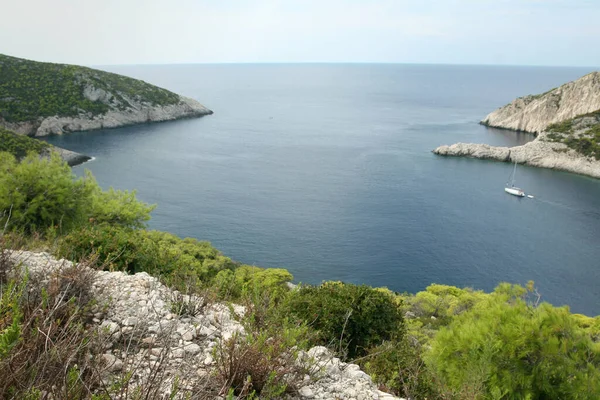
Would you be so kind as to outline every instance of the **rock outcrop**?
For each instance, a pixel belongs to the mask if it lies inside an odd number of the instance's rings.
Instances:
[[[88,161],[92,159],[91,157],[59,147],[53,146],[50,151],[57,153],[69,166],[73,166],[81,164]]]
[[[593,72],[579,79],[539,95],[532,95],[519,98],[491,113],[482,120],[480,124],[498,128],[536,133],[537,137],[533,141],[521,146],[511,147],[497,147],[484,144],[459,143],[449,146],[445,145],[432,150],[436,154],[446,156],[459,156],[519,163],[537,167],[555,169],[600,178],[600,163],[596,132],[600,121],[598,114],[600,107],[600,72]]]
[[[497,147],[484,144],[458,143],[450,146],[444,145],[432,150],[436,154],[446,156],[458,156],[501,161],[506,162],[515,162],[531,166],[561,170],[584,175],[600,179],[600,162],[591,157],[585,157],[561,143],[545,141],[546,134],[542,133],[533,141],[521,146],[510,147]]]
[[[486,126],[536,133],[543,132],[549,125],[576,117],[576,116],[590,113],[600,109],[600,72],[593,72],[578,79],[539,95],[531,95],[519,98],[487,115],[481,122]]]
[[[104,114],[96,115],[89,113],[82,113],[77,117],[63,116],[56,116],[41,118],[36,121],[16,122],[11,123],[0,120],[1,125],[18,133],[30,136],[45,136],[80,131],[85,131],[109,128],[114,128],[144,123],[159,122],[198,117],[214,113],[194,99],[180,96],[181,103],[162,106],[154,105],[130,99],[129,106],[125,110],[115,109],[111,110]]]
[[[234,335],[245,334],[244,328],[237,320],[236,315],[244,315],[244,307],[234,305],[230,307],[220,303],[208,304],[201,298],[190,297],[169,289],[147,273],[129,275],[122,272],[94,271],[85,266],[79,266],[91,275],[92,291],[97,305],[93,311],[93,323],[105,338],[101,357],[104,365],[105,381],[110,382],[112,376],[122,376],[124,372],[131,371],[131,383],[134,387],[158,376],[161,384],[160,395],[169,399],[174,387],[179,387],[179,393],[173,398],[185,398],[186,393],[209,381],[214,374],[217,362],[214,357],[214,348]],[[357,365],[343,363],[323,347],[315,347],[300,355],[298,362],[305,362],[309,360],[317,373],[310,377],[306,376],[296,395],[287,395],[286,399],[314,399],[393,400],[397,398],[379,390],[369,377]],[[14,264],[27,271],[31,282],[47,282],[53,273],[72,266],[72,262],[55,259],[46,253],[36,253],[21,251],[11,251],[10,257]],[[185,316],[173,313],[174,302],[198,305],[195,313]]]

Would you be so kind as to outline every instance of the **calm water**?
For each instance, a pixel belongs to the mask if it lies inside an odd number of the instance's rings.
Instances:
[[[105,188],[136,189],[141,200],[157,204],[150,227],[210,241],[235,260],[267,267],[285,267],[294,274],[296,281],[315,283],[325,280],[341,280],[415,292],[434,282],[491,290],[501,281],[521,283],[534,279],[544,299],[558,305],[567,304],[576,312],[600,315],[600,181],[571,174],[519,166],[516,182],[537,198],[533,200],[513,198],[502,191],[513,166],[503,163],[437,157],[430,152],[435,146],[457,142],[483,142],[498,145],[517,145],[533,139],[529,135],[483,128],[476,123],[487,113],[520,95],[542,92],[591,71],[566,68],[395,65],[186,65],[108,67],[104,69],[140,78],[197,99],[215,111],[213,117],[55,137],[53,143],[97,158],[76,170],[90,169]]]

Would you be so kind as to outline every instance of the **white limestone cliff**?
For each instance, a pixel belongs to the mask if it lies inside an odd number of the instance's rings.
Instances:
[[[584,114],[600,110],[600,72],[593,72],[578,79],[539,95],[532,95],[519,98],[487,115],[480,123],[492,127],[537,133],[542,132],[551,124],[563,121]]]
[[[1,125],[13,131],[30,136],[44,136],[79,131],[85,131],[109,128],[114,128],[144,123],[157,122],[204,116],[214,113],[194,99],[181,96],[178,104],[160,106],[143,102],[138,99],[128,99],[129,106],[122,109],[114,102],[111,94],[104,91],[86,87],[83,94],[92,101],[99,100],[115,106],[105,114],[98,115],[82,112],[77,117],[55,116],[43,118],[36,121],[31,121],[16,123],[10,123],[6,121],[0,121]]]

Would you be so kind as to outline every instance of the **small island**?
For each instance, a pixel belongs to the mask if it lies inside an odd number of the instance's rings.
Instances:
[[[498,147],[485,144],[459,143],[449,146],[445,145],[432,150],[436,154],[446,156],[459,156],[518,163],[538,167],[561,170],[584,175],[600,179],[600,72],[593,72],[575,81],[566,84],[542,94],[521,97],[491,113],[482,120],[481,124],[492,127],[533,133],[537,136],[533,141],[521,146],[510,147]]]
[[[212,111],[193,99],[185,97],[142,81],[116,74],[80,66],[31,61],[0,54],[0,75],[3,79],[0,83],[0,126],[17,134],[36,137],[72,132],[121,127],[138,124],[199,117],[212,114]],[[89,157],[54,147],[69,164],[74,165],[90,159]]]

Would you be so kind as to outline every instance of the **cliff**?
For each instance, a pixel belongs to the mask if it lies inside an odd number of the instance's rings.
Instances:
[[[0,125],[21,134],[32,136],[42,136],[68,132],[120,127],[128,125],[196,117],[212,114],[210,110],[195,100],[185,97],[136,79],[81,66],[38,62],[0,55]]]
[[[600,72],[593,72],[578,79],[539,95],[531,95],[519,98],[487,115],[480,123],[487,126],[536,133],[542,132],[550,125],[574,118],[577,116],[590,113],[600,109]]]
[[[496,147],[483,144],[459,143],[449,146],[445,145],[432,150],[435,154],[447,156],[459,156],[519,163],[538,167],[554,169],[600,178],[600,72],[595,72],[539,95],[522,97],[489,114],[481,123],[486,126],[537,133],[537,137],[531,142],[521,146],[511,147]]]

